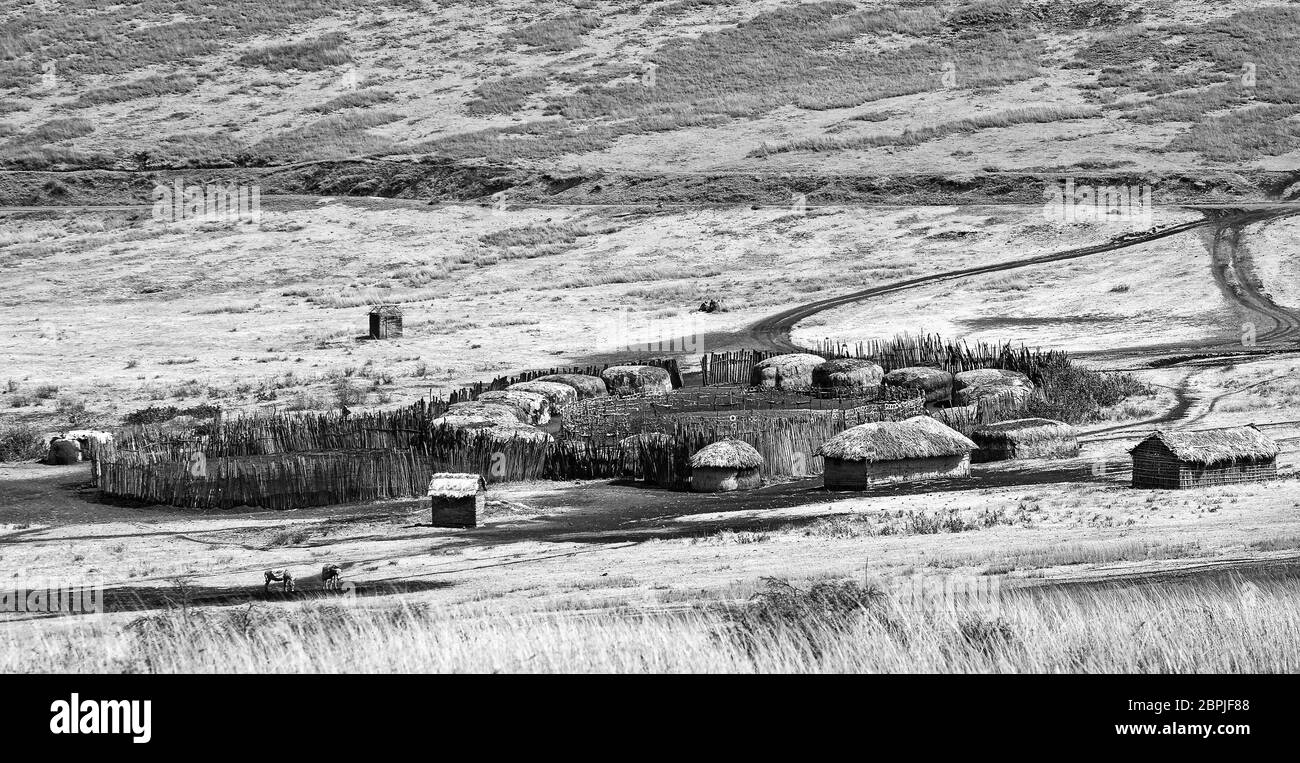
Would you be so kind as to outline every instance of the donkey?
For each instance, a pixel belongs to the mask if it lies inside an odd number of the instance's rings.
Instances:
[[[281,569],[274,569],[265,571],[264,576],[265,582],[264,591],[269,594],[271,584],[274,582],[282,582],[282,592],[296,591],[296,585],[294,575],[286,568]]]
[[[339,590],[342,580],[340,566],[337,564],[327,564],[322,567],[321,578],[323,585],[326,590]]]

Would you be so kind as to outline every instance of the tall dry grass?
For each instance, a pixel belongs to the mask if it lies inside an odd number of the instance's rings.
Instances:
[[[1052,672],[1292,672],[1300,669],[1300,582],[1289,580],[1244,585],[1231,581],[1175,584],[1118,590],[1046,591],[1005,595],[999,611],[958,613],[904,609],[890,599],[856,608],[798,609],[802,621],[779,617],[737,621],[712,608],[653,615],[629,611],[505,611],[498,602],[442,608],[423,603],[357,606],[310,604],[202,610],[182,607],[127,623],[103,621],[77,625],[58,621],[0,626],[0,671],[9,672],[445,672],[631,673]]]

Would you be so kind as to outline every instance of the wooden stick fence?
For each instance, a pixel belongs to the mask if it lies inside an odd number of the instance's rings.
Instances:
[[[1068,356],[1060,351],[1043,351],[1003,344],[951,342],[935,334],[917,336],[901,335],[892,339],[850,343],[826,338],[811,347],[800,351],[831,358],[844,357],[872,360],[882,366],[886,372],[899,368],[914,366],[934,367],[953,373],[983,368],[999,368],[1024,373],[1037,383],[1044,369],[1062,361]],[[701,375],[703,385],[746,384],[750,382],[753,365],[765,359],[782,353],[756,350],[742,350],[707,354],[701,357]]]

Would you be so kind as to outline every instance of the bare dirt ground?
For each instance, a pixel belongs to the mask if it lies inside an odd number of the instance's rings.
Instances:
[[[1108,575],[1135,576],[1195,566],[1292,559],[1300,549],[1299,426],[1281,466],[1291,476],[1276,482],[1178,493],[1130,490],[1121,442],[1088,443],[1081,458],[1059,462],[977,466],[972,480],[881,488],[863,493],[828,492],[814,479],[770,485],[755,493],[705,496],[616,483],[525,483],[494,486],[480,527],[468,531],[431,528],[424,500],[280,512],[264,511],[196,512],[104,502],[89,488],[85,466],[0,465],[0,558],[9,577],[103,578],[109,611],[152,609],[174,605],[182,582],[192,604],[234,605],[323,595],[315,575],[324,563],[339,563],[361,599],[380,603],[398,595],[448,604],[508,598],[550,608],[653,606],[696,600],[744,597],[764,575],[805,579],[924,574],[1001,574],[1010,583],[1036,584]],[[297,571],[301,595],[263,594],[261,571],[286,566]],[[924,517],[958,522],[943,531],[917,530]]]

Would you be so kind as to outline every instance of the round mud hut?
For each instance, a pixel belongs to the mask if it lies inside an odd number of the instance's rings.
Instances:
[[[551,374],[534,379],[527,383],[543,382],[564,384],[574,389],[578,395],[578,399],[586,399],[607,396],[609,391],[605,381],[599,377],[581,374]]]
[[[640,365],[619,365],[607,368],[601,374],[611,393],[618,395],[638,394],[665,395],[673,391],[671,376],[667,370],[656,366]]]
[[[1014,405],[1021,403],[1033,394],[1035,388],[1032,382],[1022,373],[1000,369],[978,369],[955,374],[953,382],[953,402],[957,405],[968,405],[991,401]]]
[[[499,405],[514,409],[521,422],[537,425],[544,425],[551,420],[551,408],[548,398],[539,393],[519,390],[494,390],[480,393],[476,400],[486,404]]]
[[[553,413],[557,412],[567,405],[576,401],[579,396],[578,390],[572,386],[557,382],[551,382],[534,380],[512,384],[508,387],[506,391],[518,391],[539,394],[546,398]]]
[[[518,423],[500,423],[479,430],[492,441],[502,443],[513,441],[525,441],[539,443],[554,443],[554,437],[547,433],[526,424]]]
[[[51,465],[67,465],[77,463],[81,458],[81,444],[75,440],[71,439],[56,438],[51,441],[47,461]]]
[[[696,492],[725,492],[754,489],[762,486],[763,482],[760,470],[764,462],[762,456],[750,444],[734,439],[724,439],[704,447],[691,456],[691,489]]]
[[[753,364],[751,375],[751,386],[784,389],[808,389],[814,387],[813,370],[828,361],[822,356],[803,353],[794,353],[774,356]]]
[[[474,400],[452,404],[440,418],[433,420],[432,424],[445,423],[452,424],[442,420],[446,419],[486,420],[495,423],[513,423],[522,421],[516,407]]]
[[[838,358],[829,360],[814,367],[812,371],[812,382],[814,387],[863,391],[879,387],[884,375],[883,368],[870,360],[854,358]]]
[[[900,422],[879,422],[864,424],[850,428],[823,443],[815,453],[824,457],[824,484],[827,489],[864,489],[881,482],[906,481],[969,476],[970,454],[977,447],[974,442],[938,421],[927,416],[916,416]]]
[[[980,448],[972,454],[972,461],[979,462],[1020,459],[1043,458],[1072,458],[1079,454],[1078,434],[1075,427],[1059,421],[1042,418],[1027,418],[982,425],[974,429],[971,438]]]
[[[951,401],[952,396],[953,378],[952,374],[935,368],[925,367],[906,367],[893,370],[883,376],[882,382],[885,386],[900,389],[924,392],[926,404],[934,404]]]

